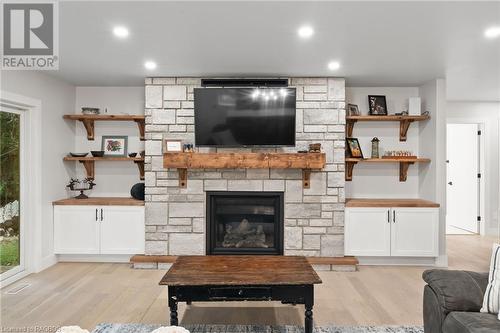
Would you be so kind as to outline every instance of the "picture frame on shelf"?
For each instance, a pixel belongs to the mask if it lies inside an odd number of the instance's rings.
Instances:
[[[346,142],[347,144],[348,150],[350,157],[363,159],[364,158],[363,155],[359,141],[357,138],[346,138]]]
[[[360,111],[359,110],[358,105],[354,104],[348,104],[347,113],[348,116],[358,116],[360,115]]]
[[[368,95],[368,99],[369,115],[388,115],[387,105],[386,100],[386,96],[384,95]]]
[[[178,152],[183,152],[183,147],[182,140],[174,139],[169,139],[164,137],[163,142],[163,152],[165,153]]]
[[[104,151],[104,157],[127,157],[128,143],[128,136],[120,136],[113,135],[109,136],[102,136],[101,146],[101,150]]]

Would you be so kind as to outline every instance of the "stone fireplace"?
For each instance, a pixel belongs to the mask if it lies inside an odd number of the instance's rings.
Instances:
[[[207,195],[206,205],[207,209],[206,220],[206,254],[266,254],[283,255],[283,222],[284,192],[242,192],[238,191],[230,192],[215,192],[209,191]]]
[[[344,156],[345,134],[345,82],[343,78],[289,78],[289,86],[297,88],[296,147],[269,149],[228,149],[200,148],[199,152],[270,152],[295,152],[306,149],[310,143],[321,143],[323,151],[326,155],[326,168],[311,173],[310,188],[303,188],[301,169],[224,169],[188,170],[187,188],[179,188],[177,169],[163,169],[162,138],[179,139],[186,143],[194,143],[194,103],[193,88],[201,86],[201,78],[169,77],[165,78],[147,78],[145,82],[146,148],[145,167],[146,255],[203,255],[211,252],[208,242],[211,231],[207,226],[209,198],[206,193],[229,192],[281,193],[283,198],[282,227],[283,240],[279,254],[331,257],[343,255],[344,225]],[[237,230],[241,232],[252,230],[249,242],[258,242],[261,226],[265,235],[264,244],[268,245],[267,222],[261,222],[241,216],[229,223],[231,231]],[[220,233],[215,239],[224,242],[226,227],[218,226]],[[234,240],[226,236],[226,245],[230,245],[242,236],[234,235]],[[218,245],[213,248],[220,252],[232,248]],[[244,238],[239,246],[248,245]],[[275,234],[273,243],[279,245]]]

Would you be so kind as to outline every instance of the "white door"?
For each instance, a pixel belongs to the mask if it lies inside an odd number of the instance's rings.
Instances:
[[[99,254],[99,241],[100,237],[99,224],[99,207],[93,206],[54,206],[54,252],[57,254]]]
[[[112,206],[105,206],[100,208],[99,215],[101,234],[101,254],[140,254],[144,253],[145,239],[144,207]]]
[[[438,257],[439,212],[439,208],[393,208],[391,214],[391,256],[431,257]]]
[[[4,280],[24,271],[25,267],[25,237],[27,224],[25,220],[25,201],[27,186],[26,165],[25,160],[26,149],[25,145],[27,132],[25,126],[25,111],[7,106],[1,104],[0,109],[0,279]]]
[[[359,256],[390,256],[390,208],[347,208],[345,211],[345,254]]]
[[[479,151],[478,128],[478,124],[447,124],[447,213],[446,217],[447,229],[447,233],[478,233],[479,200],[478,193],[479,181],[478,177],[479,169]]]

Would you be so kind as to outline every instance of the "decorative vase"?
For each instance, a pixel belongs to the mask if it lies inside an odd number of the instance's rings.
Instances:
[[[376,137],[375,137],[370,141],[372,142],[371,153],[371,158],[379,158],[379,144],[380,140]]]

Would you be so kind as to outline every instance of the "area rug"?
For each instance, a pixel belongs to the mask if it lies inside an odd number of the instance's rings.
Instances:
[[[187,325],[183,326],[192,333],[303,333],[305,328],[298,326],[277,326],[255,325]],[[314,333],[424,333],[422,326],[359,326],[353,327],[331,326],[319,326],[314,328]],[[150,333],[161,325],[133,324],[112,324],[104,323],[97,326],[92,333]]]

